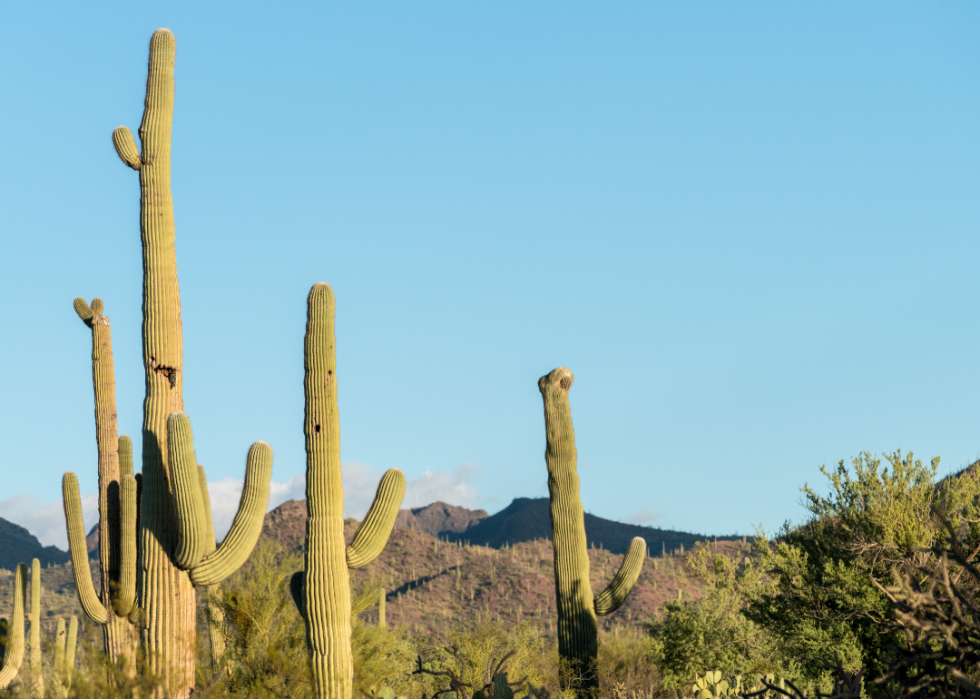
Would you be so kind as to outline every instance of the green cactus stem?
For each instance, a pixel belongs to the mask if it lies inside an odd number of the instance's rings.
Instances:
[[[242,500],[230,533],[216,550],[208,542],[206,519],[188,421],[184,430],[181,311],[176,261],[174,216],[170,181],[176,40],[168,29],[158,29],[151,37],[143,117],[139,130],[140,148],[126,126],[115,129],[111,139],[122,162],[139,173],[141,242],[143,254],[143,309],[142,344],[145,375],[145,394],[142,433],[142,473],[132,475],[132,456],[122,457],[123,445],[118,446],[120,490],[128,499],[135,490],[135,510],[120,506],[120,519],[136,523],[135,554],[135,602],[127,617],[139,626],[140,646],[150,671],[163,679],[156,695],[186,699],[194,688],[196,637],[196,585],[213,585],[228,576],[247,558],[261,529],[271,473],[272,453],[268,445],[257,441],[250,449]],[[128,605],[130,572],[121,553],[120,590],[112,605],[105,604],[83,580],[78,588],[87,613],[103,618]],[[66,476],[66,503],[66,513],[77,505],[77,479]],[[69,540],[75,540],[81,513],[69,519]],[[170,418],[176,413],[173,429]]]
[[[383,587],[379,591],[378,625],[381,628],[387,628],[386,619],[386,592]]]
[[[31,604],[29,617],[30,623],[30,695],[38,699],[44,699],[44,676],[42,671],[40,602],[41,596],[40,561],[35,557],[32,562],[31,577]]]
[[[579,696],[595,697],[598,687],[597,667],[598,635],[597,615],[611,613],[623,603],[638,578],[646,552],[645,541],[639,537],[634,538],[619,570],[607,589],[597,597],[593,597],[589,577],[589,562],[583,509],[579,494],[579,480],[577,472],[577,454],[568,396],[574,377],[570,370],[560,367],[540,379],[538,385],[543,398],[546,434],[546,458],[550,499],[550,514],[553,534],[559,653],[561,659],[560,678],[563,688],[573,688]]]
[[[351,646],[351,594],[349,569],[369,564],[384,549],[405,492],[405,474],[394,468],[384,475],[371,508],[349,547],[345,545],[343,515],[343,492],[341,475],[334,319],[335,301],[330,285],[320,283],[313,286],[308,297],[308,316],[304,349],[305,432],[307,459],[307,521],[305,571],[292,576],[291,590],[305,620],[314,680],[314,694],[319,699],[350,699],[353,694],[353,666]]]
[[[3,628],[0,636],[2,643],[0,650],[0,689],[4,689],[15,679],[21,668],[25,652],[25,607],[27,580],[27,573],[25,564],[18,564],[14,574],[13,613],[9,624],[5,618],[0,624]]]
[[[89,305],[83,298],[75,298],[74,305],[75,312],[92,332],[92,366],[95,406],[96,439],[98,451],[99,501],[99,550],[100,586],[98,599],[106,614],[92,620],[102,625],[104,650],[113,663],[123,658],[130,670],[135,671],[138,633],[126,618],[132,610],[135,599],[135,529],[127,530],[121,518],[130,503],[123,502],[119,448],[129,446],[129,476],[132,480],[131,443],[127,437],[118,438],[113,355],[110,323],[102,299],[96,298]],[[92,585],[78,579],[81,574],[89,575],[87,548],[72,548],[76,589]],[[84,566],[77,556],[85,557]]]
[[[77,642],[78,621],[76,616],[72,616],[66,632],[64,619],[58,619],[55,643],[54,676],[54,693],[57,699],[68,699],[74,672],[75,653]]]
[[[217,592],[217,586],[208,586],[207,591],[207,619],[211,652],[212,672],[216,675],[223,669],[230,675],[231,665],[225,661],[225,651],[224,614],[222,608],[216,601],[215,596]],[[199,486],[202,498],[206,523],[208,545],[205,551],[205,556],[213,553],[217,547],[205,470],[199,463],[197,467],[198,472]]]

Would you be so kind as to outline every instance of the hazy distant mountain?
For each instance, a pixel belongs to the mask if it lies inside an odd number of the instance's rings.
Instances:
[[[27,529],[21,526],[0,518],[0,569],[15,570],[17,563],[24,563],[29,566],[33,558],[38,558],[42,565],[63,563],[69,560],[69,554],[53,546],[44,547]]]
[[[539,539],[551,539],[552,534],[548,498],[516,498],[507,508],[478,522],[463,532],[450,534],[443,537],[453,541],[462,540],[471,544],[499,548],[504,545]],[[623,523],[585,513],[585,528],[590,547],[601,548],[617,554],[625,553],[633,537],[639,536],[646,540],[649,552],[653,555],[674,551],[683,546],[690,551],[696,542],[705,540],[706,536]],[[718,540],[733,540],[741,537],[719,536]]]
[[[472,510],[439,502],[424,507],[401,510],[396,520],[396,529],[412,530],[445,540],[495,548],[538,539],[552,539],[548,498],[517,498],[507,508],[489,517],[484,510]],[[676,551],[682,546],[689,551],[697,541],[704,541],[706,536],[617,522],[585,513],[586,532],[590,547],[601,548],[617,554],[624,554],[634,536],[644,537],[651,555]],[[289,547],[301,547],[304,541],[307,510],[305,501],[291,500],[268,512],[262,532],[280,539]],[[741,537],[723,536],[718,540],[733,540]]]

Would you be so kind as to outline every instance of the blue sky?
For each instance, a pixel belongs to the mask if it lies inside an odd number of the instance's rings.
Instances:
[[[200,459],[232,508],[247,448],[257,438],[273,444],[279,498],[302,493],[302,340],[307,289],[317,280],[332,283],[336,294],[342,446],[351,514],[370,499],[371,480],[390,467],[403,468],[412,483],[407,506],[441,497],[495,512],[516,496],[546,496],[543,419],[536,378],[561,364],[576,372],[572,397],[584,506],[595,515],[705,533],[746,533],[802,518],[798,487],[822,482],[818,467],[868,451],[911,450],[923,458],[942,456],[941,471],[956,470],[980,455],[975,268],[980,218],[980,7],[966,3],[453,3],[237,4],[6,4],[0,11],[0,220],[5,268],[0,287],[7,309],[0,351],[0,437],[4,445],[0,516],[57,533],[61,473],[75,469],[85,493],[96,487],[89,333],[71,310],[74,296],[102,296],[113,324],[120,428],[138,440],[143,386],[140,344],[141,279],[137,176],[117,160],[109,138],[115,125],[140,125],[149,36],[156,27],[171,27],[178,41],[173,180],[185,345],[185,397]]]

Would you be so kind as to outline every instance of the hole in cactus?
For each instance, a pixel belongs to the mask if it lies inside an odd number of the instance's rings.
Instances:
[[[316,424],[315,427],[315,433],[318,434],[320,433],[321,428],[319,424]]]
[[[171,386],[174,387],[177,379],[177,368],[158,364],[153,356],[151,358],[150,365],[153,371],[167,378]]]

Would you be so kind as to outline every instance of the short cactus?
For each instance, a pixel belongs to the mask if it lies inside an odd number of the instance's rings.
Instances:
[[[30,613],[25,615],[25,603],[27,592],[27,577],[26,566],[19,564],[14,574],[14,612],[11,624],[5,619],[0,620],[0,689],[5,689],[18,674],[22,666],[25,653],[26,620],[30,622],[30,644],[28,693],[32,698],[41,699],[45,698],[45,679],[42,668],[41,613],[41,597],[42,589],[39,560],[35,558],[32,562],[30,585],[31,592]],[[73,673],[78,624],[77,617],[71,616],[67,634],[64,619],[58,619],[55,643],[54,676],[55,681],[52,692],[57,699],[67,699]]]
[[[0,620],[0,689],[5,689],[20,671],[23,662],[25,651],[25,604],[27,581],[27,573],[25,564],[18,564],[14,574],[14,587],[13,598],[14,606],[12,616],[9,622],[5,619]]]
[[[307,639],[311,654],[315,696],[319,699],[350,699],[353,694],[353,665],[351,645],[351,594],[349,569],[365,566],[381,553],[392,530],[406,487],[404,473],[393,468],[384,474],[371,507],[350,545],[345,545],[343,515],[343,491],[341,474],[334,321],[335,301],[330,285],[320,283],[313,286],[308,297],[308,316],[305,341],[305,431],[307,458],[307,522],[305,571],[296,573],[291,581],[291,590],[306,624]]]
[[[540,379],[538,385],[543,397],[546,433],[546,458],[550,499],[550,514],[553,534],[559,653],[561,660],[560,677],[563,687],[573,687],[580,696],[595,696],[598,685],[596,666],[598,647],[598,631],[597,616],[611,613],[622,605],[639,576],[646,553],[646,542],[640,537],[634,538],[614,579],[602,593],[593,598],[589,577],[589,563],[583,509],[579,494],[579,480],[577,472],[577,457],[568,394],[574,380],[572,372],[561,366]]]

